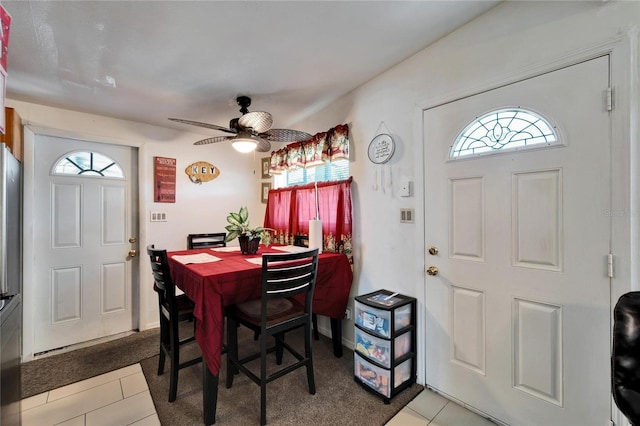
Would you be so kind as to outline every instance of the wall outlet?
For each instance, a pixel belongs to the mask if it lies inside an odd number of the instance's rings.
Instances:
[[[345,319],[347,320],[351,320],[351,310],[348,306],[345,311]]]

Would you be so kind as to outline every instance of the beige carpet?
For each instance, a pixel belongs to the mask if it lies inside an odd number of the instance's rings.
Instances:
[[[316,384],[316,395],[309,395],[305,370],[299,369],[270,383],[267,388],[267,424],[286,426],[315,425],[331,426],[360,425],[364,426],[383,425],[422,390],[422,386],[415,384],[399,394],[386,405],[381,398],[365,390],[353,377],[353,352],[345,348],[343,358],[334,358],[331,339],[321,336],[321,340],[313,342],[314,368]],[[157,356],[141,362],[162,425],[203,425],[202,408],[202,376],[201,363],[180,371],[177,399],[172,403],[167,402],[169,377],[167,373],[157,377]],[[235,376],[232,389],[225,388],[226,372],[226,358],[223,354],[217,407],[216,424],[233,426],[258,425],[260,415],[259,406],[260,388],[243,374]],[[241,349],[249,347],[257,349],[257,343],[253,339],[253,334],[241,326],[239,337]],[[298,347],[302,342],[302,333],[287,333],[287,341]],[[191,350],[198,354],[199,348],[195,345]],[[291,359],[285,357],[283,364]],[[270,365],[275,366],[275,359]]]

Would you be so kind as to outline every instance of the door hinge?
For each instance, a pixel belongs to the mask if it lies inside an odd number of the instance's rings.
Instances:
[[[607,253],[607,274],[609,278],[613,278],[614,276],[613,260],[613,256],[610,252],[608,255]]]
[[[612,88],[610,87],[608,87],[606,91],[606,110],[608,111],[612,111],[613,107],[613,95]]]

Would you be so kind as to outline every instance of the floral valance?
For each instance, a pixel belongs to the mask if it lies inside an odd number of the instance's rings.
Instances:
[[[317,133],[310,139],[306,141],[292,143],[277,151],[272,152],[270,164],[270,174],[280,174],[284,171],[290,171],[300,168],[305,168],[323,165],[327,162],[349,158],[349,149],[348,126],[345,124],[334,127],[326,132]]]

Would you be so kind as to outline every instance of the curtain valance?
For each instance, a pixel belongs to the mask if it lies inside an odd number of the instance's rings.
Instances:
[[[309,220],[316,218],[316,199],[319,218],[322,222],[323,240],[323,250],[330,251],[343,251],[352,262],[352,221],[351,186],[352,178],[340,181],[320,182],[270,190],[267,202],[264,222],[264,226],[275,230],[274,234],[275,242],[282,244],[292,244],[294,235],[301,234],[308,235],[309,229]]]
[[[346,124],[341,124],[325,132],[317,133],[310,139],[306,141],[292,143],[277,151],[272,152],[270,163],[270,172],[272,175],[301,168],[313,167],[340,159],[349,159],[349,150],[348,127]]]

